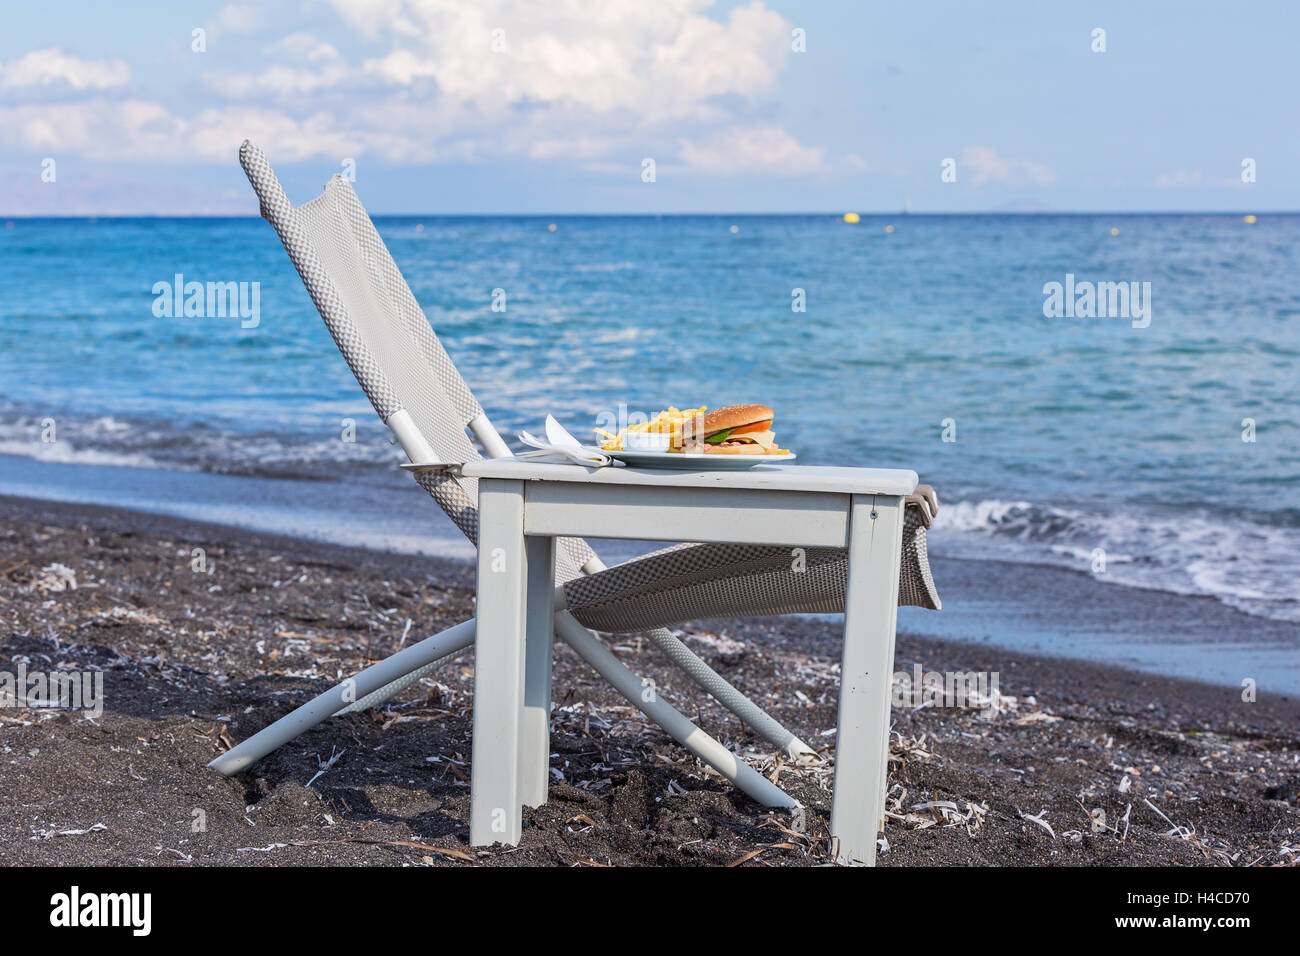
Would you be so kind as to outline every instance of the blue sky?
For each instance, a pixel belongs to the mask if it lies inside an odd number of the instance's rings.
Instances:
[[[1300,5],[1289,3],[938,3],[591,0],[317,0],[271,4],[149,2],[10,5],[0,44],[0,215],[254,213],[255,208],[234,157],[244,136],[264,146],[295,200],[304,201],[351,158],[362,200],[376,213],[862,212],[1067,210],[1096,211],[1300,210],[1300,132],[1295,37],[1300,34]],[[1256,182],[1241,182],[1245,159],[1255,161]],[[1095,28],[1105,29],[1105,52],[1093,52]],[[655,160],[654,182],[642,181],[645,159]],[[793,50],[795,30],[803,30],[805,51]],[[194,51],[194,30],[203,30],[203,51]],[[949,158],[957,179],[941,180]]]

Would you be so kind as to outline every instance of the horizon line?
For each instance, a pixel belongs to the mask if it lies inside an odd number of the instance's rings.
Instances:
[[[771,212],[450,212],[395,213],[369,210],[371,217],[392,219],[449,218],[520,218],[544,219],[603,218],[691,218],[823,217],[841,219],[851,211]],[[1300,216],[1300,210],[1263,210],[1242,208],[1238,210],[1150,210],[1128,211],[1104,210],[1012,210],[855,212],[860,218],[907,218],[953,216],[1156,216]],[[259,213],[116,213],[70,213],[48,214],[24,213],[0,213],[0,219],[11,221],[21,220],[176,219],[215,219],[234,220],[263,218]]]

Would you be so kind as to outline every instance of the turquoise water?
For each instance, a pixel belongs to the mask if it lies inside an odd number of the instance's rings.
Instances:
[[[1265,216],[1250,226],[1239,216],[872,216],[853,226],[832,217],[384,218],[376,223],[447,348],[503,433],[536,428],[549,411],[578,434],[621,402],[636,410],[760,401],[775,407],[777,439],[809,462],[911,467],[939,489],[944,505],[930,544],[939,557],[1058,566],[1110,584],[1206,598],[1270,622],[1300,622],[1300,287],[1300,216]],[[271,229],[260,220],[18,220],[0,232],[0,450],[0,491],[33,490],[32,462],[169,472],[169,496],[185,499],[185,472],[253,476],[326,488],[404,486],[396,451],[340,358]],[[1150,282],[1149,327],[1125,318],[1046,318],[1044,286],[1070,276],[1081,282]],[[259,323],[243,329],[239,318],[156,317],[154,284],[185,280],[259,283]],[[347,418],[357,422],[354,442],[340,440]],[[54,420],[56,442],[41,441],[46,418]],[[504,290],[505,311],[492,311],[494,289]],[[1254,419],[1254,442],[1243,441],[1243,419]],[[791,311],[799,288],[807,311]],[[208,493],[193,481],[194,506]]]

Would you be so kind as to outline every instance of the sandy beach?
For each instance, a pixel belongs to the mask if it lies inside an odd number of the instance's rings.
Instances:
[[[462,563],[349,548],[113,509],[4,498],[0,500],[0,670],[103,672],[103,711],[98,715],[36,707],[0,707],[0,861],[6,864],[213,865],[819,865],[825,862],[838,676],[838,624],[809,618],[698,622],[681,629],[690,647],[821,751],[819,764],[791,766],[633,637],[605,638],[624,662],[656,683],[675,705],[794,794],[807,808],[802,818],[757,807],[683,752],[564,648],[557,648],[550,803],[528,811],[519,848],[474,850],[468,844],[472,658],[462,658],[377,711],[330,720],[232,780],[205,769],[210,759],[345,675],[473,613],[472,571]],[[895,708],[884,866],[918,864],[1294,866],[1300,856],[1300,702],[1268,693],[1246,703],[1240,691],[1101,666],[899,634],[897,671],[998,671],[1001,701],[993,708]],[[212,571],[193,571],[196,547]]]

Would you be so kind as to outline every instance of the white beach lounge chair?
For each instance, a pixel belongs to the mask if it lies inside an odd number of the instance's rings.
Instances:
[[[490,459],[512,454],[453,365],[351,186],[339,175],[330,179],[320,197],[294,208],[260,149],[245,141],[239,160],[259,199],[262,214],[275,229],[339,349],[376,410],[414,465],[414,477],[473,543],[478,539],[477,481],[460,473],[459,466],[481,459],[470,434]],[[560,538],[555,549],[555,580],[562,588],[564,608],[555,614],[555,633],[635,705],[685,747],[762,805],[795,807],[793,799],[657,696],[639,693],[642,684],[587,628],[615,633],[642,632],[675,665],[769,743],[795,757],[813,753],[805,743],[733,687],[665,628],[669,625],[698,618],[844,611],[848,558],[846,548],[808,547],[806,573],[790,574],[790,548],[718,544],[683,544],[607,569],[582,538]],[[237,773],[326,718],[376,706],[473,646],[476,621],[469,620],[413,645],[330,689],[211,762],[210,766],[227,775]],[[926,554],[925,531],[938,504],[930,488],[919,485],[904,509],[898,603],[939,608]]]

